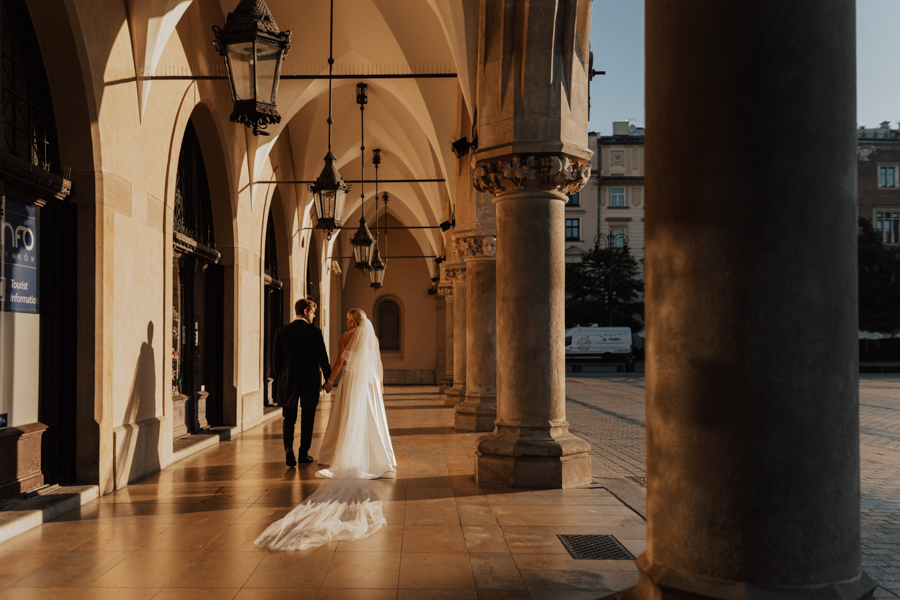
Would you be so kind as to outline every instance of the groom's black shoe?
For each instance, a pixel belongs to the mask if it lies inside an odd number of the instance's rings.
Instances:
[[[285,462],[288,467],[292,467],[296,466],[297,462],[295,458],[294,453],[292,449],[289,449],[285,451],[286,458]]]
[[[311,456],[307,455],[298,458],[298,462],[302,464],[303,463],[312,463],[314,459]]]

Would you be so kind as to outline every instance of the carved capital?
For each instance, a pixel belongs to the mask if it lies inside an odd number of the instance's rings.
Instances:
[[[466,269],[458,267],[456,268],[449,268],[445,270],[445,275],[446,279],[454,285],[466,285]]]
[[[479,235],[464,235],[454,238],[453,242],[456,255],[462,259],[481,258],[492,258],[496,256],[496,245],[497,241],[494,235],[477,234]]]
[[[450,284],[443,284],[438,286],[438,293],[446,298],[453,298],[453,286]]]
[[[506,193],[518,191],[555,191],[567,194],[574,194],[581,190],[590,178],[591,170],[591,163],[560,154],[536,154],[534,155],[510,155],[479,162],[474,170],[473,179],[474,188],[481,192],[488,192],[496,196]]]

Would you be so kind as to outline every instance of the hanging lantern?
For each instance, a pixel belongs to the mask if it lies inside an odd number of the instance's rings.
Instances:
[[[364,110],[367,103],[367,84],[360,82],[357,86],[357,102],[360,106],[361,132],[360,160],[361,164],[361,193],[360,197],[362,214],[359,228],[351,241],[356,262],[355,267],[364,274],[369,270],[371,255],[375,242],[366,223],[365,214],[365,157],[364,134]],[[377,186],[376,188],[376,205],[377,203]]]
[[[224,28],[213,26],[216,39],[214,43],[217,50],[225,59],[234,105],[230,120],[253,128],[253,135],[269,135],[262,131],[270,124],[280,123],[281,118],[276,109],[276,97],[283,59],[290,47],[291,32],[279,30],[264,0],[241,0],[235,10],[228,15]]]
[[[376,241],[376,245],[369,271],[370,279],[370,286],[377,291],[382,287],[386,268],[386,263],[381,257]],[[387,209],[388,195],[385,191],[382,196],[384,204],[384,243],[385,251],[387,248]],[[376,233],[377,231],[377,197],[376,195]]]
[[[314,194],[317,217],[317,228],[325,230],[327,239],[331,239],[333,232],[341,227],[343,213],[346,196],[351,188],[345,183],[337,169],[331,149],[332,145],[332,127],[333,123],[332,112],[333,77],[333,31],[334,1],[330,1],[329,65],[328,127],[328,149],[325,158],[325,165],[315,184],[309,184],[309,190]]]
[[[354,236],[351,240],[351,244],[353,248],[354,257],[356,261],[355,267],[365,273],[371,268],[371,262],[373,250],[375,247],[375,240],[370,231],[366,222],[365,217],[360,218],[360,224],[359,228]]]
[[[317,227],[326,231],[327,238],[331,239],[332,233],[341,227],[341,218],[343,213],[346,197],[351,187],[345,183],[337,169],[334,157],[330,150],[325,157],[325,166],[314,184],[309,184],[309,191],[314,194],[316,213],[318,221]]]
[[[369,270],[370,286],[376,290],[381,289],[383,285],[384,276],[386,267],[385,263],[382,259],[379,251],[377,247],[375,247]]]

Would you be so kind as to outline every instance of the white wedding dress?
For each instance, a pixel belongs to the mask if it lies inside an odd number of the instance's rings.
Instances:
[[[333,455],[328,457],[329,467],[318,472],[325,480],[310,497],[280,520],[269,526],[254,543],[275,551],[301,550],[333,541],[361,539],[373,534],[385,524],[381,501],[368,484],[369,479],[394,476],[396,463],[389,433],[381,388],[383,376],[379,345],[370,321],[365,317],[345,350],[344,370],[332,410],[323,446],[327,440]]]

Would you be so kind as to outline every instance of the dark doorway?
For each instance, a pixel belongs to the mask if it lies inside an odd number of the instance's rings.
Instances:
[[[264,405],[269,406],[275,406],[272,386],[274,379],[273,348],[275,333],[283,323],[283,285],[278,276],[277,249],[272,207],[270,207],[266,232],[264,266],[265,270],[264,279],[264,345],[263,349],[264,361]]]
[[[3,456],[0,460],[8,468],[7,460],[40,467],[43,484],[72,483],[75,479],[76,373],[77,207],[67,199],[71,184],[63,175],[59,157],[54,108],[40,47],[25,2],[0,1],[0,45],[3,49],[0,64],[0,113],[0,192],[4,209],[0,209],[1,230],[11,236],[0,238],[0,254],[4,268],[0,280],[0,343],[9,346],[6,350],[33,349],[37,369],[13,367],[15,372],[0,376],[0,380],[26,380],[24,388],[37,391],[26,410],[0,415],[0,430],[36,422],[47,426],[41,437],[40,456]],[[13,294],[27,297],[34,302],[24,309]],[[27,283],[17,280],[29,261]],[[26,215],[31,222],[20,221]]]
[[[219,262],[221,255],[215,248],[211,201],[206,170],[194,125],[189,122],[182,145],[176,181],[174,222],[173,311],[173,439],[223,422],[223,356],[222,349],[224,278]]]

